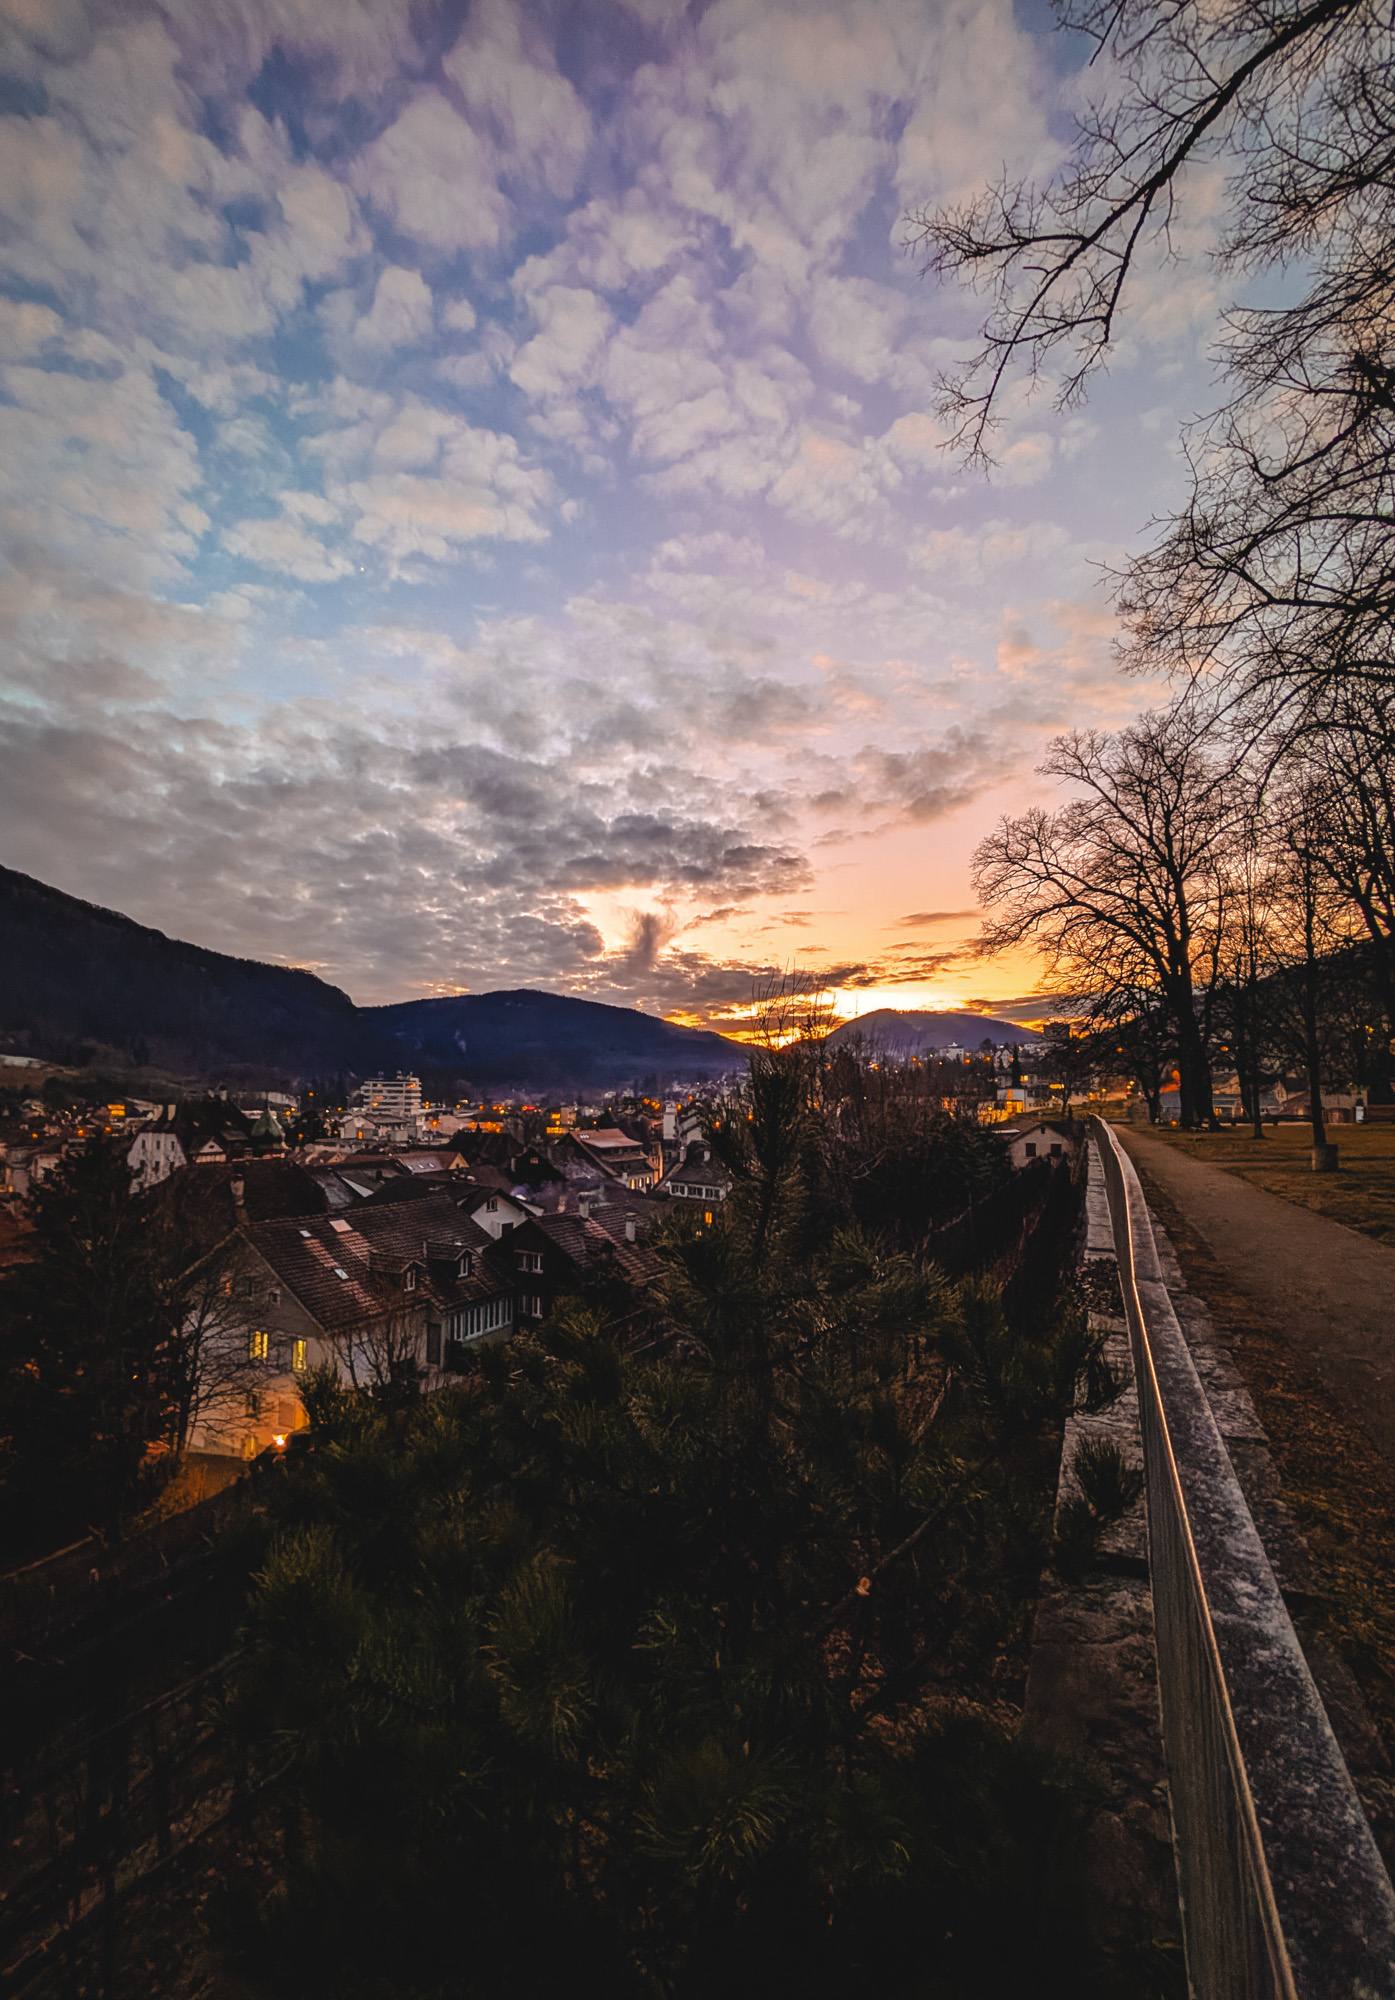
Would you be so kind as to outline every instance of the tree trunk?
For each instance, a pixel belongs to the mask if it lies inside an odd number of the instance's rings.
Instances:
[[[1319,1149],[1325,1152],[1328,1143],[1322,1099],[1320,1046],[1318,1032],[1316,998],[1316,967],[1310,955],[1305,971],[1304,994],[1304,1027],[1306,1066],[1309,1089],[1310,1117],[1316,1168]]]

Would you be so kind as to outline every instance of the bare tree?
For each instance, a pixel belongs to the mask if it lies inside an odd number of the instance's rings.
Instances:
[[[1359,917],[1365,932],[1371,975],[1383,1008],[1385,1039],[1395,1030],[1395,696],[1387,694],[1378,698],[1344,699],[1338,704],[1328,727],[1314,736],[1306,752],[1324,771],[1327,809],[1321,860],[1332,882]]]
[[[171,1391],[168,1406],[170,1448],[183,1453],[195,1432],[221,1432],[231,1437],[245,1430],[249,1400],[265,1390],[267,1362],[252,1351],[247,1299],[242,1287],[240,1241],[233,1235],[190,1265],[171,1264],[166,1306],[170,1328],[167,1350]]]
[[[1217,1017],[1235,1067],[1242,1106],[1256,1140],[1263,1138],[1262,1105],[1263,1078],[1274,1053],[1272,978],[1280,957],[1281,872],[1276,859],[1262,770],[1257,782],[1252,778],[1241,803],[1228,853],[1229,876],[1228,919],[1218,952]]]
[[[1314,1170],[1325,1170],[1331,1163],[1322,1091],[1331,1051],[1333,1009],[1329,997],[1334,974],[1340,974],[1344,947],[1351,942],[1356,913],[1333,882],[1325,859],[1333,811],[1332,791],[1319,772],[1299,767],[1270,792],[1269,835],[1277,871],[1276,928],[1278,991],[1288,999],[1288,1021],[1307,1076]]]
[[[1176,1039],[1184,1125],[1213,1122],[1209,1056],[1212,1011],[1227,911],[1226,851],[1235,831],[1235,778],[1229,762],[1211,745],[1202,716],[1188,703],[1154,714],[1116,735],[1074,732],[1056,739],[1041,770],[1070,784],[1078,795],[1055,814],[1039,809],[1003,821],[974,854],[975,887],[988,912],[978,949],[987,956],[1032,943],[1044,954],[1050,973],[1091,995],[1103,1013],[1144,992],[1165,1011]]]
[[[421,1357],[424,1331],[424,1315],[415,1309],[393,1305],[374,1318],[332,1338],[331,1344],[344,1377],[356,1388],[366,1390],[378,1399],[390,1403],[410,1402],[419,1394],[423,1373]]]
[[[1194,168],[1221,163],[1228,169],[1214,260],[1234,283],[1282,270],[1297,281],[1293,304],[1231,309],[1219,351],[1230,393],[1189,442],[1194,484],[1189,502],[1124,577],[1121,603],[1134,634],[1134,659],[1187,671],[1224,669],[1260,722],[1312,723],[1332,688],[1356,677],[1389,685],[1395,610],[1395,345],[1395,94],[1391,88],[1395,22],[1377,0],[1177,0],[1068,0],[1057,9],[1062,25],[1094,41],[1101,83],[1064,172],[1046,187],[1004,177],[967,206],[912,216],[912,238],[934,270],[975,283],[992,297],[978,354],[942,388],[960,447],[986,457],[1007,385],[1023,375],[1050,380],[1061,405],[1076,401],[1115,340],[1140,268],[1175,253],[1174,226]]]

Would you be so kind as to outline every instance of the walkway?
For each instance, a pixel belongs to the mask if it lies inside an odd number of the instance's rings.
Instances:
[[[1178,1209],[1236,1287],[1262,1308],[1275,1332],[1300,1349],[1334,1397],[1380,1449],[1395,1458],[1395,1250],[1252,1186],[1241,1177],[1189,1158],[1133,1127],[1118,1132],[1144,1181],[1155,1185]]]

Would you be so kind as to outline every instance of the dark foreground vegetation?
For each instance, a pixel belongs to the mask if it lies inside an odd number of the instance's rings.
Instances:
[[[1017,1731],[1032,1603],[1051,1545],[1060,1424],[1078,1388],[1095,1401],[1115,1392],[1083,1315],[1069,1300],[1008,1318],[999,1286],[983,1274],[954,1285],[856,1215],[853,1192],[887,1164],[868,1136],[880,1114],[852,1114],[843,1137],[818,1098],[825,1076],[798,1050],[756,1056],[747,1095],[714,1130],[736,1186],[713,1226],[675,1222],[665,1240],[664,1332],[644,1338],[578,1303],[534,1334],[478,1353],[459,1390],[396,1409],[320,1378],[307,1390],[317,1448],[301,1476],[281,1483],[252,1600],[233,1713],[254,1767],[280,1772],[286,1867],[273,1893],[251,1876],[222,1905],[221,1947],[246,1992],[423,1997],[600,1990],[622,1995],[1107,1993],[1157,1991],[1145,1965],[1110,1962],[1095,1945],[1077,1838],[1091,1805],[1077,1778],[1036,1753]],[[1056,1559],[1077,1560],[1099,1523],[1086,1507]],[[991,1140],[945,1132],[995,1172]]]

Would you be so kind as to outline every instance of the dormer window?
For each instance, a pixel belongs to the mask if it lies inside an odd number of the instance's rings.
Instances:
[[[417,1281],[415,1268],[409,1266],[404,1275],[404,1290],[409,1291],[415,1290]]]
[[[543,1266],[542,1253],[534,1251],[520,1251],[516,1253],[518,1268],[522,1271],[534,1273],[541,1273]]]
[[[473,1254],[467,1250],[460,1254],[457,1269],[457,1278],[462,1279],[470,1278],[473,1271]]]

